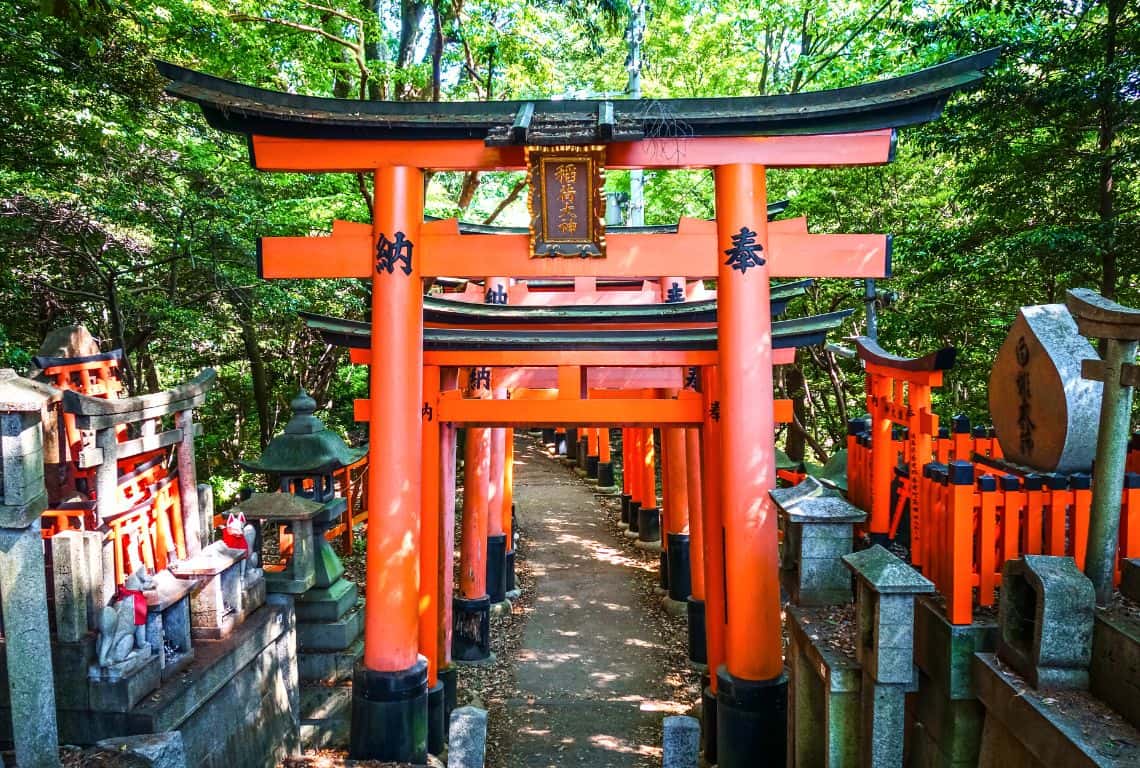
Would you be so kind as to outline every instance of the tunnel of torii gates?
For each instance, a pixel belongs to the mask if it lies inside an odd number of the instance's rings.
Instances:
[[[159,62],[169,94],[198,104],[211,127],[247,136],[252,166],[264,171],[373,173],[372,224],[335,223],[331,236],[261,238],[258,267],[263,278],[370,278],[372,291],[371,324],[327,329],[356,339],[353,361],[370,365],[369,397],[355,412],[370,423],[364,656],[354,675],[350,751],[354,757],[424,762],[429,696],[448,657],[443,532],[441,511],[455,466],[441,460],[460,425],[485,452],[488,429],[522,426],[626,428],[628,458],[647,466],[650,429],[662,429],[665,462],[699,456],[704,585],[707,643],[716,707],[714,726],[720,766],[754,765],[757,754],[781,763],[786,740],[786,684],[782,656],[776,514],[767,492],[776,485],[773,365],[790,362],[793,346],[817,342],[841,319],[834,315],[773,323],[771,278],[878,278],[890,273],[890,239],[884,235],[808,234],[802,224],[767,223],[766,169],[885,164],[894,154],[897,128],[937,119],[952,93],[979,81],[998,54],[994,49],[879,83],[787,96],[678,99],[398,103],[327,99],[261,90]],[[606,169],[711,168],[715,185],[715,221],[682,220],[671,231],[605,229],[603,187]],[[527,170],[532,221],[527,231],[464,231],[456,220],[424,221],[425,172]],[[555,307],[498,305],[503,293],[532,294],[525,282],[573,278],[579,297],[590,302],[600,277],[657,280],[667,299],[694,299],[652,309],[636,305]],[[486,307],[425,297],[425,282],[442,277],[484,281]],[[458,388],[459,369],[478,370],[468,377],[512,397],[465,396]],[[485,599],[485,582],[462,575],[459,601]],[[647,471],[627,480],[643,503],[657,504]],[[715,304],[701,298],[704,280],[716,280]],[[681,372],[697,368],[696,387],[686,387]],[[487,479],[468,476],[465,483],[485,489]]]

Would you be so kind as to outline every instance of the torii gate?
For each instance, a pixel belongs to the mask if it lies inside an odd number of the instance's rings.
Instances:
[[[679,399],[670,420],[720,430],[719,440],[706,440],[706,483],[716,467],[723,521],[726,586],[725,664],[716,672],[719,764],[728,768],[753,764],[758,753],[780,761],[786,738],[786,686],[781,649],[776,517],[767,492],[776,485],[769,283],[770,277],[883,277],[889,274],[889,237],[877,235],[770,234],[766,214],[766,168],[883,164],[892,159],[897,128],[935,119],[952,92],[979,80],[998,53],[995,49],[888,81],[837,90],[787,96],[678,100],[401,103],[324,99],[258,90],[160,62],[160,71],[172,80],[167,93],[198,103],[211,126],[248,136],[251,160],[260,171],[373,172],[374,188],[371,232],[339,232],[325,238],[264,238],[259,247],[260,273],[267,278],[368,277],[372,282],[372,334],[369,411],[370,461],[364,658],[353,679],[352,756],[412,762],[425,759],[427,664],[418,656],[421,421],[424,364],[423,279],[437,276],[543,278],[681,275],[718,281],[718,348],[701,359],[719,419],[714,427]],[[529,235],[462,234],[455,220],[424,222],[424,170],[522,170],[532,147],[550,145],[589,145],[607,169],[712,168],[715,182],[716,222],[681,220],[674,234],[617,234],[583,252],[600,258],[532,258],[538,251]],[[602,401],[570,400],[549,421],[661,423],[662,413],[646,414],[644,401],[615,399]],[[532,350],[512,357],[511,365],[554,365],[569,372],[582,363],[575,353]],[[477,401],[482,423],[513,423],[488,400]],[[624,366],[656,352],[616,352],[611,364]],[[677,119],[663,124],[652,117],[663,111]],[[718,446],[724,461],[707,461]],[[708,380],[715,365],[720,385]]]

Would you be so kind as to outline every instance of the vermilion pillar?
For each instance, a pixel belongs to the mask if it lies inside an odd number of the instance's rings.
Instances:
[[[639,457],[641,502],[638,512],[637,534],[640,542],[659,543],[661,539],[661,528],[660,513],[656,491],[656,473],[654,435],[652,428],[643,428],[640,445],[641,453]]]
[[[703,705],[702,740],[706,762],[714,765],[717,761],[717,712],[718,672],[725,659],[726,612],[725,607],[724,527],[721,512],[721,452],[719,379],[717,367],[709,366],[701,368],[701,387],[704,405],[704,419],[700,436],[702,475],[701,479],[703,552],[705,577],[705,633],[707,661],[709,672],[708,687],[702,691]]]
[[[503,475],[503,526],[507,549],[505,561],[507,596],[513,599],[517,594],[517,586],[515,566],[513,480],[514,450],[514,428],[506,428],[505,433],[505,455]]]
[[[455,524],[456,456],[458,429],[452,424],[442,424],[440,428],[441,472],[441,559],[439,566],[440,597],[439,601],[440,617],[437,628],[440,660],[439,679],[444,684],[445,706],[445,723],[449,721],[450,713],[457,705],[458,670],[452,663],[451,653],[453,617],[452,610],[454,590]],[[456,382],[456,369],[446,369],[442,388],[454,390]]]
[[[423,172],[411,167],[377,168],[374,177],[373,239],[377,248],[372,280],[371,326],[387,332],[373,334],[371,345],[369,432],[370,449],[366,567],[365,640],[363,660],[354,673],[350,750],[353,758],[414,762],[426,761],[428,663],[418,653],[419,609],[419,555],[421,492],[422,300],[423,287],[419,269],[421,253],[416,251],[423,214]]]
[[[756,754],[770,755],[773,763],[783,762],[786,748],[786,678],[783,673],[775,508],[767,492],[775,487],[775,458],[771,330],[765,177],[764,167],[740,164],[715,168],[718,245],[718,337],[720,390],[719,405],[722,450],[721,487],[725,539],[727,624],[725,665],[718,671],[718,755],[720,768],[736,768],[754,764]]]
[[[460,594],[454,600],[452,652],[455,662],[480,662],[490,657],[490,643],[489,624],[490,600],[487,592],[486,567],[491,455],[491,429],[479,427],[470,427],[466,429],[465,442],[463,518],[461,535]],[[469,381],[469,394],[478,397],[489,393],[481,386],[474,370]]]
[[[630,503],[632,499],[631,484],[631,474],[630,470],[632,465],[630,459],[631,452],[632,430],[625,428],[620,429],[621,443],[622,490],[621,499],[620,527],[628,530],[630,515]]]
[[[643,428],[630,428],[626,430],[629,440],[628,454],[625,470],[629,477],[631,499],[629,505],[628,529],[625,535],[631,538],[638,538],[639,521],[642,502],[642,485],[644,474],[642,467],[643,455]]]
[[[506,598],[506,563],[507,541],[504,519],[509,516],[510,510],[504,508],[505,490],[506,428],[490,428],[490,442],[486,576],[487,590],[491,603],[502,603]],[[493,395],[495,399],[506,399],[506,389],[496,387]]]
[[[703,518],[700,455],[700,431],[696,428],[687,428],[685,432],[685,445],[687,480],[687,497],[689,517],[691,593],[687,602],[689,659],[698,664],[707,664],[705,636],[705,588]]]
[[[663,454],[667,461],[662,467],[667,467],[667,477],[665,481],[663,491],[666,496],[665,507],[668,511],[665,526],[666,532],[665,543],[667,555],[668,581],[668,593],[670,600],[686,603],[691,593],[688,481],[685,428],[663,428],[662,432]]]
[[[444,747],[446,727],[444,685],[438,678],[440,660],[438,638],[438,625],[441,615],[439,608],[441,597],[439,586],[441,551],[441,450],[440,429],[435,410],[440,388],[440,369],[436,366],[425,366],[423,373],[423,405],[421,409],[422,442],[421,447],[421,479],[420,586],[419,617],[419,652],[428,662],[428,751],[439,755]]]
[[[586,476],[595,480],[598,475],[598,466],[600,462],[600,430],[597,428],[587,428]]]
[[[616,493],[615,478],[612,460],[612,455],[611,431],[609,427],[604,427],[599,430],[599,460],[597,472],[597,485],[600,492]]]

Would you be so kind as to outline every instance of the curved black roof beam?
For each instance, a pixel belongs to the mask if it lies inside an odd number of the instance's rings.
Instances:
[[[928,371],[949,370],[955,364],[957,351],[955,347],[947,347],[921,357],[913,358],[907,358],[887,352],[872,339],[865,336],[858,336],[853,339],[859,358],[866,362],[895,368],[900,370],[917,372],[922,371]]]
[[[297,95],[243,85],[161,61],[155,62],[161,74],[170,79],[166,93],[198,104],[212,127],[234,133],[281,137],[432,140],[447,139],[482,139],[492,144],[566,143],[570,131],[596,124],[600,108],[612,108],[615,130],[581,135],[582,142],[632,141],[644,138],[675,138],[842,133],[900,127],[935,120],[951,93],[979,82],[1000,51],[995,48],[892,79],[836,89],[775,96],[620,100],[548,100],[480,102],[414,102],[364,101]],[[511,129],[520,110],[531,114],[530,127],[521,132]],[[558,125],[567,126],[565,135],[558,135]]]
[[[459,325],[576,324],[613,323],[647,324],[678,323],[716,323],[716,299],[687,302],[632,305],[568,305],[556,306],[494,305],[450,300],[428,295],[423,300],[425,322]],[[804,294],[813,281],[805,279],[773,286],[770,295],[773,317],[782,314],[790,300]],[[302,317],[316,316],[301,312]]]
[[[688,329],[597,331],[584,330],[564,331],[531,330],[491,331],[484,329],[454,328],[424,328],[424,351],[445,350],[449,351],[554,350],[603,350],[622,351],[645,350],[715,350],[717,346],[717,329]],[[854,310],[843,310],[827,314],[775,322],[772,326],[772,348],[777,349],[810,346],[822,343],[828,332],[836,329]],[[353,348],[369,348],[371,340],[371,323],[309,314],[303,314],[304,323],[331,345]]]

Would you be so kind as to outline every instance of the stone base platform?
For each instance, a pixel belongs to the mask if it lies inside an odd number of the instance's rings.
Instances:
[[[337,651],[298,653],[299,675],[302,683],[314,683],[330,685],[351,680],[354,666],[363,656],[363,638],[359,638],[347,648]]]
[[[1092,659],[1090,674],[1092,692],[1119,712],[1133,727],[1140,728],[1140,615],[1122,605],[1095,611]]]
[[[336,686],[307,685],[302,688],[300,698],[300,739],[302,749],[307,751],[331,748],[349,748],[352,690],[350,685],[345,683]]]
[[[111,737],[181,730],[189,768],[272,767],[299,749],[299,710],[297,670],[294,654],[296,645],[294,614],[291,605],[274,602],[257,610],[223,640],[196,640],[193,661],[126,712],[93,711],[86,674],[78,675],[75,669],[85,669],[85,647],[93,648],[93,637],[76,644],[53,644],[60,742],[84,746]],[[8,705],[4,653],[0,653],[0,746],[10,745],[12,736],[11,711]]]
[[[1140,766],[1140,732],[1105,704],[1087,692],[1074,690],[1038,692],[1011,671],[992,654],[977,654],[972,662],[976,692],[986,711],[978,768],[1050,768],[1054,766],[1081,768],[1096,766]]]

